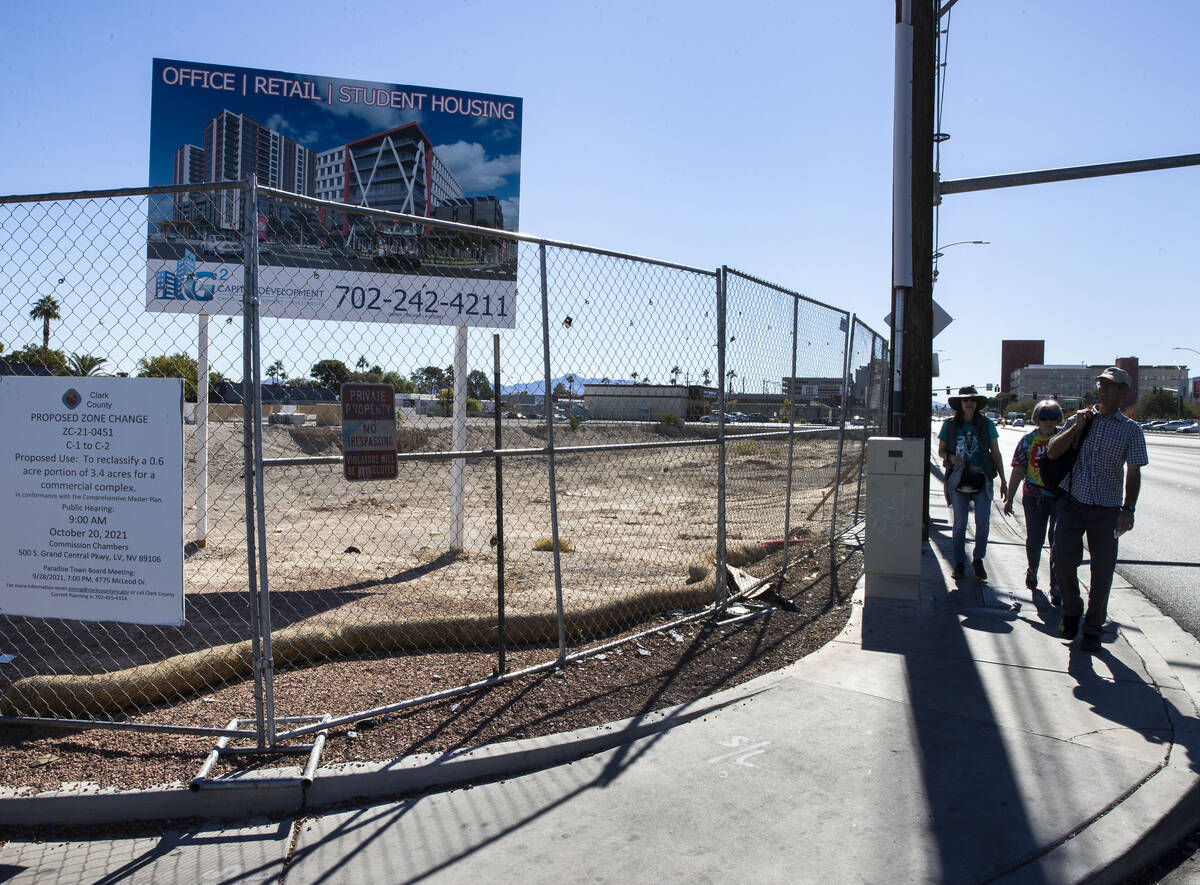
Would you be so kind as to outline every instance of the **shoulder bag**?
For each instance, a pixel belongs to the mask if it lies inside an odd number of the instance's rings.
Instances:
[[[1082,433],[1069,449],[1057,458],[1051,458],[1048,453],[1048,447],[1042,454],[1038,464],[1038,468],[1045,487],[1059,496],[1064,492],[1058,486],[1072,471],[1081,447],[1097,416],[1093,415],[1088,421]]]

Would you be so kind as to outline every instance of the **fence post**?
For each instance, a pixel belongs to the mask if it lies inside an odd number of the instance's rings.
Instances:
[[[852,316],[848,314],[844,320],[846,325],[844,343],[842,378],[841,417],[841,426],[839,431],[836,464],[836,471],[833,494],[830,539],[831,545],[837,533],[837,512],[843,467],[843,463],[848,389],[850,385],[849,379],[852,338]]]
[[[259,746],[275,746],[275,728],[271,642],[271,621],[268,584],[262,454],[262,404],[259,321],[258,267],[258,188],[256,175],[251,175],[244,185],[242,205],[243,246],[245,255],[245,275],[243,291],[243,356],[244,444],[248,449],[246,453],[247,537],[252,594],[252,625],[255,629],[253,670],[255,675],[256,708]]]
[[[260,750],[265,744],[265,689],[261,672],[257,665],[262,656],[262,627],[260,620],[254,490],[255,464],[253,430],[255,419],[254,400],[251,389],[253,370],[253,337],[250,318],[254,309],[253,302],[257,287],[257,251],[250,246],[252,239],[246,219],[250,218],[249,207],[254,190],[253,177],[241,185],[243,236],[242,356],[243,428],[243,466],[249,605],[251,633],[251,646],[257,740]]]
[[[499,453],[502,447],[500,350],[500,334],[494,333],[493,339],[494,430],[495,468],[496,519],[495,544],[497,560],[497,574],[498,674],[502,675],[506,672],[505,627],[505,601],[504,570],[505,566],[503,484],[503,460]]]
[[[207,532],[208,487],[209,385],[209,314],[199,314],[198,319],[198,364],[196,426],[197,447],[196,454],[196,503],[195,544],[202,548],[206,546]]]
[[[453,367],[453,391],[452,448],[457,451],[465,451],[467,438],[466,422],[468,326],[457,326],[455,332],[455,341]],[[451,461],[451,514],[449,530],[450,538],[449,548],[453,551],[462,551],[465,546],[464,528],[465,494],[465,459],[457,458]]]
[[[717,527],[715,574],[715,603],[723,606],[727,600],[726,585],[726,445],[725,430],[726,396],[725,392],[726,332],[727,267],[723,265],[718,271],[716,296],[717,302],[717,349],[719,393],[718,401],[720,412],[718,427]]]
[[[793,479],[795,424],[794,412],[795,382],[797,375],[798,345],[798,312],[799,298],[793,295],[792,359],[789,380],[789,421],[787,475],[785,486],[785,513],[783,543],[783,556],[780,577],[781,586],[787,569],[790,537],[790,522]]]
[[[549,496],[553,550],[553,561],[559,649],[558,662],[560,666],[566,661],[565,616],[562,587],[560,542],[558,521],[553,426],[553,413],[550,384],[551,374],[549,334],[548,290],[545,242],[539,244],[539,254],[544,372],[544,400],[545,424],[547,435]]]

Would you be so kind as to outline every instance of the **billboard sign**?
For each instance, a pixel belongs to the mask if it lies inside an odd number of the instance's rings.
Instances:
[[[165,195],[151,204],[147,248],[147,311],[236,315],[241,313],[245,240],[241,192],[233,185],[255,174],[259,184],[328,203],[513,231],[518,228],[522,100],[515,97],[162,59],[153,61],[150,185],[231,184],[230,188]],[[274,317],[511,328],[515,325],[516,244],[512,241],[334,207],[262,195],[258,207],[259,295],[261,315]]]

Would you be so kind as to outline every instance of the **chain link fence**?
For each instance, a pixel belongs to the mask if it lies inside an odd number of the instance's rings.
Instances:
[[[791,550],[830,544],[861,517],[864,439],[884,424],[887,342],[848,313],[734,270],[695,268],[467,225],[318,201],[248,184],[0,198],[1,375],[184,377],[184,623],[169,627],[0,614],[0,652],[15,656],[0,668],[0,712],[5,720],[104,725],[255,738],[263,745],[563,662],[650,629],[703,617],[787,569]],[[338,389],[347,380],[390,385],[397,406],[395,479],[347,480]],[[428,696],[396,697],[371,661],[397,662],[427,675]],[[203,697],[230,685],[243,686],[245,718],[229,723],[208,721]],[[315,683],[339,686],[338,709],[314,708],[308,689]],[[445,686],[436,661],[452,655],[461,685]],[[519,650],[536,665],[513,671],[505,654]]]

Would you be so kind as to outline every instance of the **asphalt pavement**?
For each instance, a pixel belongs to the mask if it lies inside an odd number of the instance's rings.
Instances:
[[[554,882],[1120,882],[1191,832],[1200,816],[1200,644],[1119,577],[1114,585],[1102,651],[1090,655],[1056,637],[1060,609],[1039,608],[1024,585],[1025,561],[1019,522],[994,518],[985,581],[949,579],[950,514],[940,494],[931,497],[932,530],[908,599],[878,598],[860,581],[850,622],[834,641],[793,665],[718,695],[637,720],[552,737],[376,765],[321,770],[307,789],[294,781],[209,791],[0,798],[0,822],[77,821],[197,814],[282,816],[171,831],[163,835],[38,842],[14,840],[0,848],[0,882]],[[1042,559],[1041,584],[1048,587],[1048,557]]]

